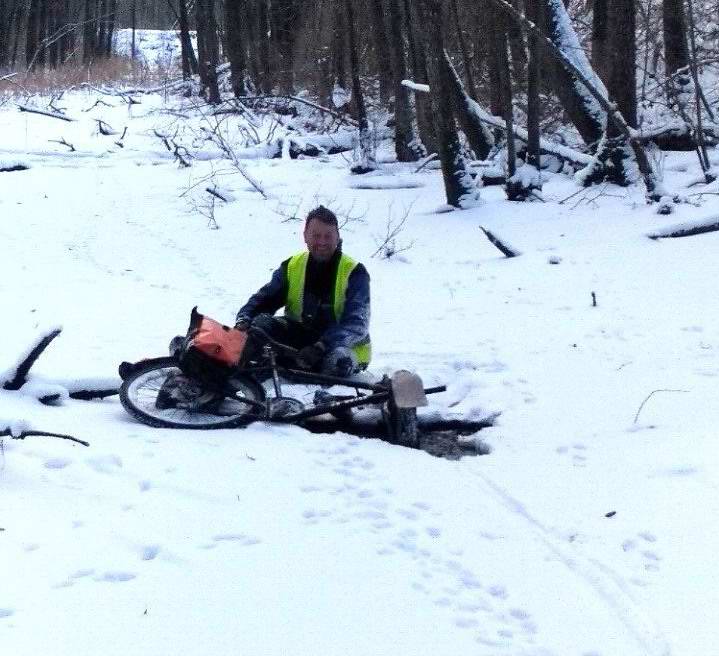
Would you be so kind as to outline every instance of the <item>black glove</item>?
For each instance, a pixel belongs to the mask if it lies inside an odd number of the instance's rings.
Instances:
[[[310,369],[316,368],[321,362],[325,353],[325,346],[320,342],[315,343],[315,344],[302,348],[297,355],[297,363],[301,368]]]
[[[248,330],[251,324],[251,319],[245,317],[241,317],[237,319],[235,325],[235,329],[239,330],[244,332]]]

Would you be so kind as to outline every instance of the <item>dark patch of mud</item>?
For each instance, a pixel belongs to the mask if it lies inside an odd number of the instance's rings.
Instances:
[[[488,455],[492,450],[477,436],[480,431],[493,425],[492,421],[444,420],[439,419],[425,420],[419,417],[419,449],[433,456],[453,460],[468,456]],[[393,444],[382,421],[354,420],[350,422],[327,416],[324,416],[303,422],[303,427],[314,433],[323,434],[342,432],[364,438],[380,439]]]

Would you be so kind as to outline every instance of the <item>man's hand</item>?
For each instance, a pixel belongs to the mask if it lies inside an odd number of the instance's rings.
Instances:
[[[243,317],[237,320],[235,325],[235,329],[245,332],[250,328],[251,320]]]
[[[317,343],[303,348],[298,352],[297,361],[298,365],[302,368],[309,369],[313,369],[321,363],[325,353],[325,345],[318,341]]]

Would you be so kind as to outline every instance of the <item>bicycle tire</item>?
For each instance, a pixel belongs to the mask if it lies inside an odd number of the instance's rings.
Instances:
[[[140,422],[153,427],[198,430],[234,428],[243,426],[261,418],[261,414],[252,404],[235,401],[238,412],[223,415],[207,412],[195,412],[180,408],[169,408],[161,409],[156,407],[157,396],[162,385],[168,376],[180,372],[176,359],[169,357],[151,359],[137,366],[124,380],[119,392],[120,401],[127,412]],[[239,373],[230,377],[228,384],[233,390],[254,403],[265,403],[265,390],[253,378]],[[228,398],[229,403],[234,402]]]

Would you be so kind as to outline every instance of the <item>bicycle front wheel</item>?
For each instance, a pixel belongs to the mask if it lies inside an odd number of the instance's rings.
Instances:
[[[252,378],[241,374],[233,375],[229,380],[227,386],[228,394],[211,408],[197,409],[169,405],[157,401],[164,384],[169,378],[182,374],[175,359],[167,357],[150,360],[140,365],[130,374],[124,380],[119,393],[121,403],[127,412],[139,421],[152,427],[190,429],[215,429],[239,427],[261,418],[263,414],[259,407],[265,400],[265,390]]]

